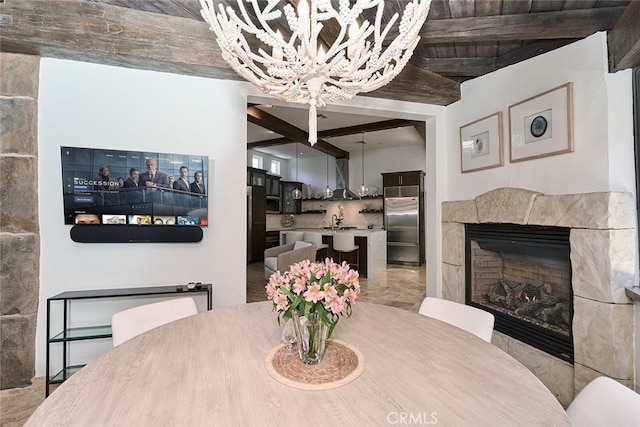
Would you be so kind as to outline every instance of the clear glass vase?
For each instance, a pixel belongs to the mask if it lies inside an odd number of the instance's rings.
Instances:
[[[328,331],[327,327],[316,313],[310,313],[306,316],[301,316],[297,311],[293,311],[293,321],[295,328],[299,354],[301,359],[304,364],[313,365],[320,363],[325,349]]]

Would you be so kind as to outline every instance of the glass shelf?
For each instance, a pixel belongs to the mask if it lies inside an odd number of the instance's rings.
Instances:
[[[51,384],[56,384],[64,382],[67,379],[72,375],[77,372],[83,367],[86,365],[72,365],[74,366],[69,366],[64,370],[62,370],[55,375],[49,382]],[[66,374],[65,376],[65,372],[66,370]]]
[[[80,340],[102,338],[107,338],[112,336],[111,325],[102,325],[100,326],[80,327],[70,328],[56,335],[49,340],[51,342],[60,342]]]

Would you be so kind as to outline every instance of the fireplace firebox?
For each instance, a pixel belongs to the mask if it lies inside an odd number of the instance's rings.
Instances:
[[[491,312],[496,318],[494,329],[566,361],[574,363],[572,330],[573,304],[569,234],[569,228],[508,224],[465,224],[465,267],[466,304]]]

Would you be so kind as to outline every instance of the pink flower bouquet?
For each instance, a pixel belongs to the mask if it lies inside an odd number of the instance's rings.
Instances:
[[[274,308],[278,313],[278,321],[286,321],[292,317],[293,311],[297,310],[301,316],[306,316],[311,313],[316,313],[329,329],[327,339],[331,334],[341,315],[342,316],[351,317],[351,305],[360,293],[359,273],[349,267],[345,261],[341,264],[335,263],[331,258],[326,258],[325,262],[313,262],[306,260],[292,265],[289,271],[282,274],[278,271],[272,274],[266,286],[267,299],[273,301]]]

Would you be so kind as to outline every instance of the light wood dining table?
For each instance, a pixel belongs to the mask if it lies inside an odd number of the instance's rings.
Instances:
[[[265,369],[265,360],[274,347],[280,344],[280,330],[270,301],[212,310],[168,324],[140,335],[98,357],[61,385],[36,409],[25,426],[324,426],[431,425],[454,426],[571,426],[562,407],[549,390],[526,368],[500,349],[463,330],[416,313],[387,306],[356,301],[351,318],[341,318],[331,337],[344,342],[361,351],[365,365],[363,373],[349,384],[329,390],[311,391],[292,388],[273,379]]]

